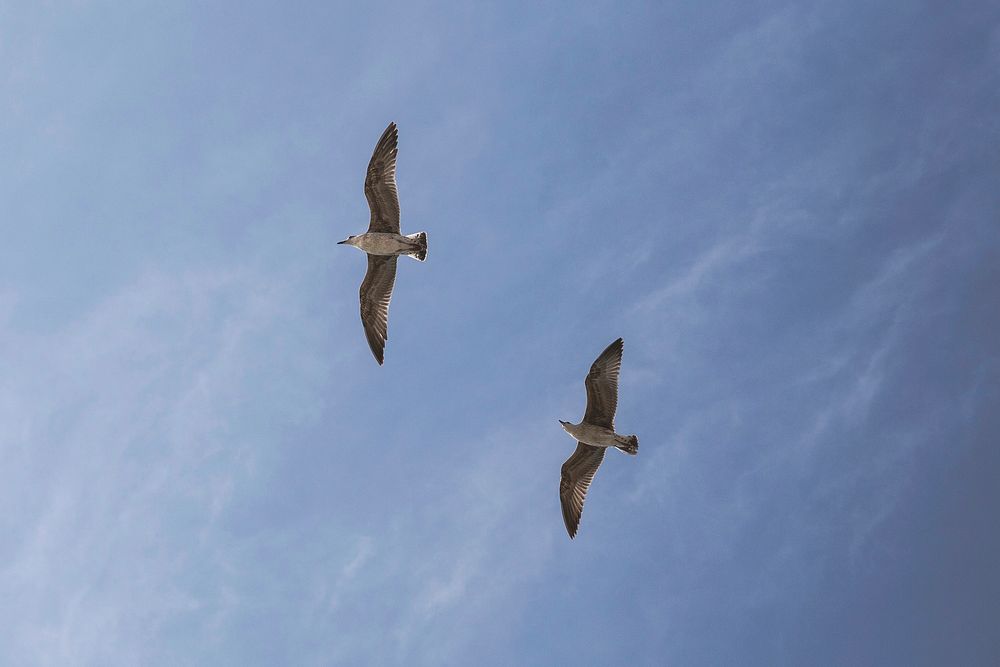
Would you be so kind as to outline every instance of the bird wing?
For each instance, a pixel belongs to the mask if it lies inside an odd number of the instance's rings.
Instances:
[[[605,448],[592,446],[578,441],[577,449],[564,463],[561,470],[560,491],[560,498],[564,523],[571,539],[575,537],[581,516],[586,495],[590,485],[604,457]]]
[[[619,338],[608,346],[594,362],[585,381],[587,396],[587,406],[583,422],[613,429],[613,425],[618,399],[618,385],[623,347],[623,340]]]
[[[368,268],[360,289],[360,312],[365,334],[373,354],[380,365],[383,365],[385,340],[387,339],[387,330],[388,310],[395,279],[397,260],[397,256],[381,256],[368,254]]]
[[[364,189],[371,213],[369,232],[400,233],[400,208],[398,198],[395,173],[397,152],[397,140],[398,134],[396,124],[391,122],[383,133],[376,146],[368,166]]]

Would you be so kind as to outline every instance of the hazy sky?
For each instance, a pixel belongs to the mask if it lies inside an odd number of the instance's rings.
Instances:
[[[498,4],[2,2],[0,9],[0,663],[6,665],[559,665],[993,665],[1000,662],[1000,333],[1000,7],[994,2],[550,2]],[[373,362],[357,313],[364,255],[334,242],[367,228],[363,169],[389,120],[400,125],[398,175],[404,232],[428,231],[428,262],[400,259],[384,368]],[[579,420],[585,407],[584,376],[595,356],[619,335],[626,341],[617,426],[641,438],[637,459],[610,451],[592,486],[577,540],[568,540],[558,506],[559,467],[575,446],[556,420]]]

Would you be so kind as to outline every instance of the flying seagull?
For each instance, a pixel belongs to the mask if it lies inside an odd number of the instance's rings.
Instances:
[[[398,132],[395,123],[390,122],[377,143],[368,166],[364,189],[371,213],[369,228],[366,233],[348,238],[338,243],[355,246],[367,253],[368,263],[367,272],[360,288],[360,307],[361,319],[370,348],[379,365],[383,365],[389,305],[395,280],[397,259],[398,255],[408,255],[420,261],[426,260],[427,240],[425,231],[409,235],[400,235],[400,210],[395,176]]]
[[[630,455],[636,455],[638,451],[638,439],[636,435],[625,436],[614,433],[614,418],[617,405],[619,374],[623,349],[623,340],[619,338],[608,346],[593,363],[585,380],[587,403],[585,415],[579,425],[559,420],[564,430],[579,441],[576,450],[561,467],[560,498],[564,522],[571,539],[576,535],[587,491],[603,459],[606,448],[615,447]]]

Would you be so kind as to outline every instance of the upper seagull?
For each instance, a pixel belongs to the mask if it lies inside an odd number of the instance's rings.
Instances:
[[[564,522],[571,539],[576,536],[586,494],[608,447],[615,447],[631,455],[636,455],[638,451],[638,439],[636,435],[625,436],[614,433],[614,418],[617,406],[619,374],[623,349],[623,339],[619,338],[608,346],[593,363],[585,380],[587,396],[587,406],[582,422],[575,424],[559,420],[564,430],[579,441],[576,450],[563,465],[561,470],[560,497]]]
[[[395,177],[398,133],[395,123],[390,122],[377,143],[368,166],[364,189],[371,213],[368,232],[350,237],[338,243],[352,245],[366,252],[368,257],[368,269],[360,288],[360,312],[365,334],[373,354],[379,364],[383,365],[389,305],[395,278],[398,255],[408,255],[424,262],[427,250],[427,239],[425,231],[409,235],[400,235],[400,210]]]

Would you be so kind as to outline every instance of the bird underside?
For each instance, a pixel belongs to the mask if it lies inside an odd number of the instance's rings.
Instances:
[[[356,244],[358,248],[369,254],[382,256],[415,254],[421,251],[423,247],[417,238],[418,235],[407,236],[391,233],[369,232],[360,236]]]
[[[566,429],[571,435],[579,441],[592,446],[599,447],[618,447],[626,437],[617,434],[611,429],[605,427],[583,423],[578,425],[570,425]]]

